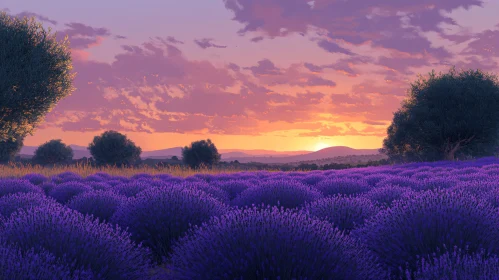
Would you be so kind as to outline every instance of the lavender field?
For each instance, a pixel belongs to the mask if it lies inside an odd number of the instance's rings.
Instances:
[[[70,171],[49,177],[38,174],[29,174],[19,178],[3,178],[0,182],[0,279],[420,279],[498,279],[499,271],[499,178],[499,159],[483,158],[475,161],[422,163],[346,170],[301,172],[244,172],[232,174],[199,174],[184,178],[165,174],[138,174],[128,177],[98,173],[84,177]]]

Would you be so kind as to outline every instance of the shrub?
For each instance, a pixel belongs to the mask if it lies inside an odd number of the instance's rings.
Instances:
[[[6,244],[0,244],[0,279],[19,280],[31,279],[44,280],[54,280],[58,279],[77,280],[91,280],[95,279],[93,273],[89,271],[75,268],[67,263],[57,258],[49,252],[43,249],[36,253],[33,249],[31,249],[24,251],[12,245]]]
[[[130,239],[128,233],[105,223],[100,223],[96,220],[63,206],[51,204],[32,208],[26,211],[19,211],[12,214],[10,219],[6,221],[0,233],[0,241],[15,243],[23,250],[34,248],[37,253],[43,248],[47,250],[59,258],[65,257],[73,261],[76,267],[83,267],[90,268],[95,274],[100,274],[103,279],[145,279],[150,268],[147,250],[136,246]]]
[[[98,165],[115,165],[119,167],[124,166],[129,166],[139,161],[140,160],[141,148],[135,145],[135,143],[122,134],[112,130],[108,130],[99,136],[95,136],[92,142],[89,144],[88,149]]]
[[[92,189],[97,190],[107,190],[111,189],[111,185],[108,184],[104,182],[89,182],[88,184]]]
[[[98,175],[90,175],[84,178],[85,183],[86,182],[102,182],[106,180],[107,179],[103,177]]]
[[[42,185],[40,184],[50,181],[48,180],[50,179],[45,176],[40,174],[32,173],[33,174],[28,174],[23,176],[21,179],[23,179],[27,180],[31,183],[35,185]]]
[[[32,159],[33,162],[44,165],[50,164],[69,163],[72,159],[74,154],[72,148],[66,145],[59,139],[55,140],[51,140],[39,146],[35,151],[35,153]]]
[[[151,188],[152,187],[148,184],[144,182],[136,181],[130,181],[132,182],[118,184],[110,189],[112,191],[120,195],[122,195],[126,197],[133,197],[137,195],[139,193],[147,189]]]
[[[10,215],[20,209],[29,209],[32,207],[46,205],[44,204],[56,203],[56,201],[42,194],[38,193],[14,193],[0,198],[0,215],[8,219]]]
[[[57,184],[55,184],[51,182],[45,182],[38,186],[43,190],[43,192],[46,194],[44,195],[48,195],[56,185]]]
[[[383,180],[389,177],[388,175],[384,174],[373,174],[371,175],[365,176],[364,179],[368,184],[370,186],[375,187],[378,182]]]
[[[377,266],[367,250],[363,249],[327,222],[313,219],[304,212],[285,210],[276,207],[264,209],[255,207],[251,208],[234,210],[201,226],[196,226],[174,246],[170,261],[174,279],[386,279],[386,275]]]
[[[493,190],[498,188],[499,184],[498,182],[492,181],[463,181],[465,182],[460,182],[455,185],[455,186],[451,188],[451,190],[456,191],[463,191],[470,194],[477,196],[487,193]]]
[[[260,185],[249,188],[240,193],[240,195],[233,200],[232,204],[236,206],[251,206],[252,204],[259,205],[281,206],[285,208],[295,208],[303,205],[304,203],[313,201],[322,198],[321,193],[309,186],[303,184],[297,181],[285,180],[279,179],[281,180],[271,180],[264,182]]]
[[[413,179],[414,179],[418,180],[432,178],[434,174],[433,172],[427,171],[423,171],[421,172],[420,172],[413,174],[414,175],[410,177]]]
[[[77,195],[86,192],[90,192],[94,190],[89,186],[85,184],[78,182],[74,182],[70,181],[56,186],[50,191],[49,196],[53,197],[58,202],[63,204],[67,203],[70,199]]]
[[[150,174],[146,173],[138,173],[133,175],[129,178],[132,180],[143,179],[154,179],[154,176]]]
[[[383,208],[387,208],[391,207],[393,202],[396,200],[411,197],[415,195],[415,192],[409,188],[401,187],[397,185],[387,185],[383,187],[377,187],[370,190],[370,191],[363,194],[361,196],[366,198],[374,202],[378,206]]]
[[[303,183],[308,185],[313,186],[322,181],[327,178],[326,177],[326,176],[319,174],[312,174],[306,176],[299,180]]]
[[[206,140],[196,141],[191,143],[190,146],[185,146],[182,150],[182,161],[186,164],[193,168],[198,168],[202,164],[209,166],[216,164],[220,161],[221,157],[215,145],[211,142],[210,138]]]
[[[338,194],[353,195],[357,195],[366,192],[370,190],[370,188],[366,181],[362,180],[343,178],[338,178],[336,179],[327,179],[320,182],[315,186],[324,196],[333,196]]]
[[[418,269],[411,279],[411,271],[407,270],[405,276],[412,280],[431,280],[435,279],[444,280],[466,280],[468,279],[483,280],[497,279],[499,272],[499,258],[496,256],[486,256],[482,249],[477,253],[470,255],[467,254],[460,249],[454,248],[454,252],[446,252],[439,256],[436,254],[432,254],[432,258],[428,260],[423,259],[419,262]]]
[[[187,182],[179,185],[180,187],[187,188],[191,188],[198,189],[210,195],[221,202],[228,203],[230,199],[229,200],[229,195],[227,192],[216,186],[205,182],[193,182],[187,183]]]
[[[111,175],[104,172],[98,172],[93,175],[94,176],[98,176],[103,178],[104,179],[108,179],[108,180],[112,178],[112,176]]]
[[[315,201],[306,205],[304,210],[309,212],[312,216],[320,218],[332,223],[336,227],[346,233],[348,233],[355,227],[363,225],[365,220],[379,212],[379,210],[368,198],[354,197],[348,197],[340,195],[340,196],[329,197]]]
[[[459,193],[443,190],[423,192],[411,199],[399,200],[390,208],[382,211],[365,223],[364,227],[353,230],[351,235],[360,239],[377,255],[383,263],[395,273],[399,273],[399,267],[405,267],[406,261],[411,270],[415,269],[417,256],[426,257],[444,246],[451,247],[455,246],[462,247],[468,246],[469,252],[473,253],[482,247],[493,253],[499,253],[499,217],[492,206],[464,193]]]
[[[55,183],[56,184],[61,184],[67,182],[73,181],[74,182],[82,181],[83,179],[84,178],[80,175],[72,172],[64,172],[57,175],[55,175],[51,177],[51,181]]]
[[[434,177],[436,178],[431,178],[423,179],[416,181],[416,184],[411,187],[413,190],[420,191],[426,190],[441,189],[448,189],[453,187],[459,184],[459,181],[452,178],[446,177],[448,178]]]
[[[185,232],[189,229],[189,224],[195,225],[207,221],[210,217],[221,215],[227,211],[227,207],[217,200],[203,192],[199,190],[190,189],[186,189],[176,186],[147,189],[118,208],[111,221],[116,223],[128,229],[131,234],[133,239],[140,242],[151,248],[158,261],[169,253],[172,243]]]
[[[405,177],[398,176],[394,176],[392,175],[383,180],[379,181],[376,185],[376,187],[380,187],[388,185],[398,185],[402,187],[407,187],[412,188],[418,184],[417,180]]]
[[[96,191],[92,192],[87,192],[77,195],[70,200],[67,204],[68,207],[77,211],[83,214],[93,215],[95,218],[99,218],[101,222],[102,221],[109,221],[111,217],[116,211],[120,205],[124,204],[127,200],[126,197],[117,194],[113,192],[107,191]]]
[[[241,180],[231,180],[227,181],[219,182],[217,181],[212,183],[212,184],[228,193],[230,201],[231,200],[232,200],[245,190],[249,188],[254,186],[254,184]]]
[[[37,193],[42,194],[43,192],[41,188],[37,186],[34,185],[27,180],[21,179],[0,179],[0,197],[15,193]]]

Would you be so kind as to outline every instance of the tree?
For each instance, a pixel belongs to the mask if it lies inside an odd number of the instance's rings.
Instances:
[[[171,160],[179,161],[177,160],[179,160],[177,156],[172,156]]]
[[[420,75],[418,80],[411,84],[407,99],[402,104],[402,108],[395,112],[392,124],[387,128],[387,137],[383,142],[383,147],[380,152],[385,153],[393,162],[454,160],[458,158],[493,155],[498,146],[499,118],[499,85],[497,77],[491,74],[486,74],[479,70],[469,70],[457,72],[453,66],[448,73],[436,75],[433,70],[426,79]]]
[[[105,132],[100,136],[95,136],[92,143],[88,147],[89,150],[95,161],[99,165],[107,165],[128,166],[140,161],[141,148],[135,145],[135,143],[130,140],[124,135],[118,132],[111,130]]]
[[[69,50],[67,37],[61,42],[56,42],[56,34],[51,34],[51,29],[44,30],[41,24],[36,22],[34,17],[21,19],[10,17],[4,12],[0,12],[0,105],[0,141],[15,141],[17,137],[23,138],[28,134],[32,134],[34,129],[43,119],[44,115],[48,113],[55,105],[59,101],[70,94],[75,89],[71,86],[76,73],[71,73],[72,67],[71,55]]]
[[[64,144],[59,138],[55,140],[51,140],[41,145],[36,149],[35,154],[33,158],[33,162],[43,165],[50,164],[68,163],[72,160],[73,156],[73,151],[71,147]]]
[[[209,139],[193,142],[191,143],[190,147],[186,146],[182,149],[182,159],[184,163],[188,165],[192,168],[196,168],[203,164],[211,167],[211,166],[220,162],[221,156],[218,151],[215,145]]]
[[[0,163],[6,163],[10,161],[14,160],[15,156],[21,149],[23,145],[23,139],[19,137],[14,138],[16,139],[11,138],[7,140],[1,141],[0,142]]]

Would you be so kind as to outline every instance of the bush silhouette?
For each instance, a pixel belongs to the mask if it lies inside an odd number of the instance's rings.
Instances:
[[[33,162],[44,165],[50,164],[69,163],[72,159],[74,154],[72,148],[66,145],[59,139],[55,140],[51,140],[41,145],[36,149],[35,154],[33,158]]]
[[[72,67],[72,61],[67,38],[61,42],[56,41],[55,35],[43,29],[42,23],[37,23],[34,18],[19,19],[8,15],[4,12],[0,12],[0,66],[0,104],[3,104],[0,108],[0,140],[16,140],[32,133],[35,127],[54,106],[58,101],[67,96],[74,90],[72,84],[75,73],[71,73]]]
[[[192,142],[190,146],[185,146],[182,150],[182,159],[184,163],[188,165],[192,168],[196,168],[203,164],[210,167],[220,161],[221,157],[215,145],[214,145],[209,138],[208,140],[204,140]]]
[[[124,135],[118,132],[110,130],[105,132],[99,136],[95,136],[92,143],[87,147],[98,165],[115,165],[119,167],[132,165],[133,164],[140,160],[141,148],[135,145],[135,143],[130,140]]]

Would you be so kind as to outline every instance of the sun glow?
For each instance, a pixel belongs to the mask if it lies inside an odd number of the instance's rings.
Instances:
[[[314,151],[318,151],[322,149],[330,147],[331,145],[321,142],[320,142],[316,144],[314,148]]]

